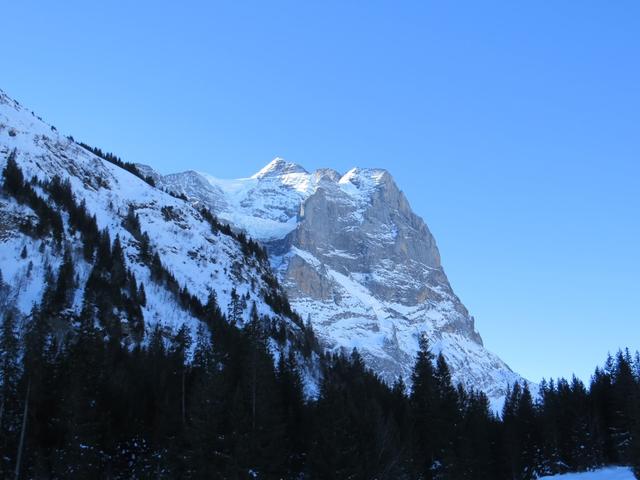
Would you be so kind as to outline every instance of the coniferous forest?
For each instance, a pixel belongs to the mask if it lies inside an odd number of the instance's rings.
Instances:
[[[427,338],[422,337],[409,388],[400,381],[388,386],[366,367],[357,351],[339,354],[323,353],[310,328],[294,315],[286,299],[274,293],[269,297],[274,310],[290,316],[305,332],[296,345],[297,351],[318,353],[321,371],[318,396],[305,395],[299,359],[285,341],[274,351],[272,340],[282,331],[271,318],[259,316],[255,308],[237,302],[232,311],[222,313],[214,296],[204,305],[175,281],[148,243],[133,214],[125,219],[125,227],[140,239],[142,260],[150,266],[154,280],[173,292],[180,305],[202,321],[196,332],[184,327],[173,331],[145,326],[141,308],[147,300],[143,287],[126,267],[119,238],[100,230],[84,206],[75,203],[69,186],[58,179],[47,182],[25,179],[14,161],[9,161],[4,172],[3,193],[35,210],[39,222],[22,224],[22,232],[36,238],[48,235],[64,254],[58,272],[52,272],[42,299],[25,321],[3,301],[9,287],[0,279],[1,328],[0,333],[0,475],[4,478],[123,478],[470,479],[532,479],[544,474],[584,470],[608,464],[633,465],[640,476],[640,355],[621,350],[596,369],[588,386],[576,378],[542,381],[538,392],[525,385],[512,385],[499,416],[492,412],[486,395],[454,386],[444,357],[431,355]],[[69,317],[70,293],[77,287],[72,256],[64,242],[61,209],[82,237],[84,259],[93,266],[85,286],[81,315]],[[263,249],[249,239],[237,236],[247,255],[265,256]],[[250,321],[241,329],[228,317],[239,316],[248,308]],[[54,205],[43,201],[36,190],[47,192]]]

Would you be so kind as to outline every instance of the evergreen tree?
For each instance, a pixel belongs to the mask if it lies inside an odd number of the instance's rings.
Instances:
[[[140,282],[138,292],[138,297],[139,303],[142,307],[146,307],[147,303],[146,291],[145,290],[144,283]]]
[[[230,297],[230,301],[228,311],[228,318],[230,322],[234,325],[240,323],[242,320],[243,306],[241,297],[238,294],[234,286],[231,291]]]
[[[203,478],[213,478],[223,476],[226,467],[224,443],[221,439],[222,428],[225,415],[223,408],[225,392],[221,380],[221,376],[215,363],[214,344],[211,340],[209,331],[202,326],[197,331],[194,354],[192,389],[188,399],[186,439],[188,443],[187,454],[187,463],[191,468],[194,477]]]
[[[25,186],[25,180],[22,171],[17,164],[16,160],[17,154],[15,148],[9,155],[7,159],[7,162],[3,171],[3,188],[12,195],[19,197],[24,194]]]
[[[304,463],[304,455],[308,448],[308,438],[310,434],[308,428],[309,424],[306,413],[302,379],[298,370],[298,363],[292,349],[287,355],[284,350],[280,352],[277,371],[277,380],[284,419],[284,433],[283,437],[286,441],[286,448],[288,453],[286,461],[286,469],[289,474],[302,470]]]
[[[69,306],[75,285],[75,281],[74,264],[70,249],[67,245],[65,249],[62,263],[58,272],[55,288],[51,302],[49,314],[54,314],[63,310]]]
[[[433,471],[437,466],[437,445],[435,436],[431,429],[436,422],[438,401],[437,386],[433,364],[434,356],[429,350],[429,342],[424,334],[419,340],[419,349],[412,375],[412,390],[410,398],[412,426],[413,424],[412,447],[415,471],[418,478],[433,479]]]
[[[0,450],[6,452],[16,450],[20,401],[19,397],[18,384],[21,374],[18,356],[19,346],[14,312],[7,309],[2,317],[2,323],[0,335]],[[6,461],[7,457],[3,455],[0,459],[0,474],[8,477],[13,465]]]
[[[456,432],[459,427],[461,420],[460,415],[458,394],[452,383],[450,371],[443,355],[440,353],[437,357],[434,375],[436,394],[436,409],[438,413],[434,419],[431,429],[434,439],[438,467],[433,470],[435,475],[446,478],[451,475],[448,473],[454,470],[458,459],[456,458],[454,444]]]
[[[634,416],[637,405],[637,384],[633,373],[631,356],[628,350],[624,352],[619,351],[616,356],[613,370],[612,381],[612,394],[613,414],[611,420],[611,434],[615,447],[616,454],[613,461],[627,463],[631,460],[629,451],[632,443],[632,428],[634,424]]]

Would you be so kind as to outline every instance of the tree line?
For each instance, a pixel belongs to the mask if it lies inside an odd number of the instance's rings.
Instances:
[[[306,396],[301,355],[285,345],[273,350],[266,320],[253,311],[250,322],[240,329],[230,324],[218,307],[208,311],[209,320],[192,333],[184,326],[174,332],[157,327],[151,330],[146,341],[129,346],[106,333],[106,328],[83,316],[74,330],[61,338],[43,305],[33,310],[24,329],[18,329],[16,312],[4,311],[0,333],[0,476],[23,478],[185,478],[527,479],[546,474],[589,469],[608,464],[634,464],[638,469],[638,401],[640,361],[621,351],[595,372],[588,388],[577,379],[542,383],[539,396],[532,395],[526,384],[512,386],[500,417],[491,412],[487,396],[454,385],[444,356],[434,357],[423,337],[412,374],[412,389],[407,389],[400,380],[390,387],[366,367],[358,352],[322,355],[322,376],[316,398]]]
[[[500,416],[492,412],[486,395],[454,385],[445,357],[432,355],[427,338],[421,337],[409,388],[400,380],[389,386],[367,367],[358,352],[322,352],[309,323],[300,337],[293,337],[276,318],[258,315],[257,309],[238,298],[232,309],[224,313],[212,293],[205,305],[178,284],[145,239],[132,209],[122,221],[133,232],[154,280],[172,291],[176,300],[202,321],[195,332],[183,326],[174,331],[144,324],[142,311],[147,301],[144,287],[126,267],[121,241],[98,229],[95,218],[76,202],[68,184],[56,178],[49,182],[26,181],[12,158],[4,171],[3,193],[31,206],[38,218],[30,234],[46,237],[60,247],[63,259],[57,272],[49,272],[44,296],[25,319],[6,301],[11,288],[0,278],[0,476],[4,478],[198,478],[475,479],[532,479],[541,475],[593,468],[611,463],[633,465],[640,476],[640,356],[622,350],[596,369],[588,387],[578,379],[542,381],[539,392],[531,392],[528,383],[511,385]],[[47,193],[58,208],[69,214],[69,227],[81,233],[83,256],[92,268],[83,290],[81,312],[70,309],[73,293],[79,288],[73,257],[54,223],[44,221],[51,212],[41,207],[35,187]],[[311,379],[305,366],[315,351],[320,374]],[[247,311],[249,321],[242,326],[229,320]],[[261,255],[248,246],[246,255]]]

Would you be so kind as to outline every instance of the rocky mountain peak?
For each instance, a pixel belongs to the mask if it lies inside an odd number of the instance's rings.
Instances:
[[[308,173],[304,168],[297,164],[289,162],[280,157],[276,157],[258,172],[250,178],[259,179],[269,177],[274,177],[296,173],[301,173],[305,174]]]
[[[188,179],[163,177],[168,189],[181,188],[189,199],[207,204],[220,218],[265,244],[269,252],[271,264],[285,288],[293,307],[306,319],[310,319],[317,334],[328,349],[349,352],[356,346],[367,364],[389,383],[401,376],[408,383],[420,335],[427,335],[435,353],[442,352],[451,367],[454,379],[469,387],[485,391],[491,399],[500,400],[508,385],[521,378],[496,356],[485,349],[472,317],[454,292],[443,269],[435,240],[424,220],[414,213],[408,201],[387,170],[378,168],[354,168],[343,174],[327,167],[309,173],[299,165],[276,158],[252,178],[221,180],[204,174],[211,187],[206,190],[196,189]]]
[[[312,175],[312,179],[315,184],[318,184],[324,181],[334,183],[338,183],[342,175],[337,171],[333,169],[329,168],[321,168],[314,171]]]
[[[386,169],[374,168],[364,168],[354,167],[342,176],[339,182],[344,183],[349,182],[358,185],[366,184],[369,185],[379,185],[388,182],[392,182],[393,180],[390,174]]]

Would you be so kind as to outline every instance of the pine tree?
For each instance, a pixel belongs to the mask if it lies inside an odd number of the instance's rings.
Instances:
[[[17,155],[15,149],[8,155],[7,162],[3,171],[3,179],[4,177],[3,187],[11,194],[15,196],[21,197],[24,193],[25,180],[22,171],[17,164],[16,159]]]
[[[640,352],[636,351],[633,364],[634,364],[634,375],[636,387],[633,402],[634,408],[632,412],[632,420],[633,422],[631,427],[632,435],[632,442],[630,452],[631,463],[636,477],[640,479]]]
[[[212,289],[208,297],[207,302],[204,309],[204,317],[206,322],[210,325],[219,322],[222,318],[222,313],[218,305],[217,298],[215,290]]]
[[[152,256],[152,250],[149,236],[146,231],[141,235],[139,248],[140,252],[140,257],[143,263],[148,264],[150,263]]]
[[[139,303],[142,307],[146,307],[147,303],[146,291],[145,290],[144,283],[140,281],[138,292],[138,297]]]
[[[520,456],[521,460],[522,476],[525,479],[536,478],[538,461],[537,453],[539,449],[537,426],[536,412],[531,393],[528,385],[525,381],[517,408],[518,425],[521,449]]]
[[[220,459],[225,458],[223,444],[221,440],[222,426],[225,416],[223,409],[223,404],[225,392],[219,372],[216,367],[214,348],[210,333],[207,328],[202,325],[197,330],[195,345],[193,365],[194,376],[192,389],[188,401],[187,414],[188,418],[186,436],[188,442],[187,457],[187,464],[192,468],[193,476],[200,478],[214,478],[222,476],[224,472],[224,466]]]
[[[20,403],[18,385],[21,374],[18,358],[19,346],[14,312],[9,310],[4,312],[0,334],[0,450],[7,452],[15,451],[19,421],[19,410]],[[7,461],[8,457],[5,455],[0,458],[0,474],[8,477],[13,465]]]
[[[411,417],[413,425],[413,449],[414,467],[419,478],[432,479],[432,472],[437,460],[436,439],[431,431],[437,417],[437,386],[433,364],[434,356],[429,350],[429,342],[424,334],[419,340],[419,349],[412,374],[412,390],[410,398],[411,408]]]
[[[55,288],[52,299],[49,312],[54,315],[68,307],[74,290],[74,286],[75,279],[73,259],[68,245],[65,249],[62,263],[58,272]]]
[[[287,471],[292,474],[303,469],[304,455],[307,450],[309,433],[306,413],[302,379],[298,370],[298,364],[293,350],[289,350],[288,354],[281,350],[278,361],[277,380],[280,393],[279,403],[281,403],[284,417],[285,430],[284,437],[287,441],[286,448],[289,453],[287,460]]]
[[[637,408],[637,385],[632,368],[632,361],[630,353],[627,349],[625,352],[619,351],[616,356],[612,379],[612,393],[613,413],[611,427],[612,436],[617,453],[616,457],[616,461],[626,463],[631,461],[630,449],[632,442],[632,430],[634,423],[634,416]]]
[[[520,457],[520,453],[522,449],[522,440],[520,434],[518,420],[518,409],[522,392],[520,385],[517,381],[507,392],[501,415],[503,424],[502,440],[504,451],[506,472],[507,478],[518,479],[522,478],[522,462]]]
[[[8,306],[9,301],[10,287],[4,281],[2,270],[0,268],[0,311],[7,312],[9,305]]]
[[[177,381],[179,385],[180,407],[180,416],[183,427],[186,426],[187,384],[186,386],[187,368],[187,357],[191,344],[191,335],[188,327],[185,323],[179,329],[172,341],[171,347],[169,351],[170,358],[173,363],[173,368],[176,373]]]
[[[347,368],[347,361],[344,357],[336,355],[328,360],[320,388],[320,397],[317,404],[313,410],[314,422],[313,439],[309,454],[308,468],[311,478],[357,478],[359,463],[365,461],[360,457],[359,440],[353,417],[355,412],[352,398],[343,373]]]
[[[455,467],[457,460],[454,447],[455,435],[461,421],[460,414],[458,394],[452,383],[450,371],[444,357],[441,353],[437,356],[436,363],[436,368],[434,374],[436,393],[436,407],[438,414],[434,419],[431,430],[434,437],[434,442],[439,466],[438,470],[442,476],[449,476],[448,472],[452,471]]]
[[[236,325],[242,321],[242,314],[243,312],[242,301],[234,286],[231,291],[230,297],[230,301],[228,309],[228,318],[232,325]]]

